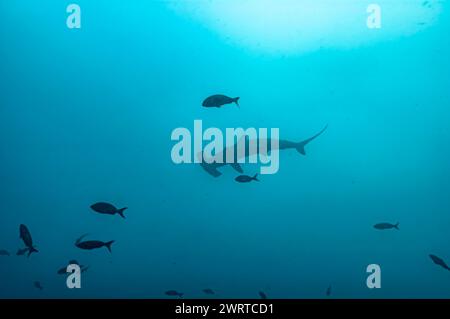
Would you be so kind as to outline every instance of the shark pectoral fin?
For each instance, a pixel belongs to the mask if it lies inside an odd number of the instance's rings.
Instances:
[[[200,164],[203,169],[209,174],[214,177],[218,177],[222,175],[222,173],[221,172],[217,170],[216,165],[212,164],[209,164],[205,162],[203,162]]]
[[[230,164],[232,168],[236,170],[237,172],[242,173],[244,172],[240,164],[238,163],[232,163]]]
[[[300,154],[305,155],[306,155],[305,146],[304,144],[298,144],[300,145],[296,146],[296,149]]]

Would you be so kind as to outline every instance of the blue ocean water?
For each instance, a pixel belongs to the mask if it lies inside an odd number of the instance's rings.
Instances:
[[[450,273],[432,262],[428,254],[434,254],[450,262],[450,173],[449,128],[450,77],[449,4],[445,1],[400,1],[394,17],[387,1],[381,30],[368,30],[366,24],[368,1],[345,1],[351,11],[342,24],[327,17],[327,28],[320,29],[321,21],[311,20],[297,26],[295,18],[270,20],[270,11],[287,13],[268,0],[238,16],[242,10],[225,10],[234,0],[207,11],[213,1],[162,1],[76,0],[82,10],[82,29],[67,29],[67,1],[4,0],[0,2],[0,249],[7,249],[12,256],[0,256],[0,298],[165,298],[167,290],[182,291],[186,298],[205,298],[202,289],[211,288],[222,298],[258,298],[258,291],[263,291],[271,298],[325,298],[325,290],[332,285],[332,298],[450,298]],[[305,157],[292,150],[281,151],[279,173],[260,176],[260,183],[239,184],[234,181],[237,173],[227,166],[219,178],[211,177],[197,165],[174,165],[170,155],[174,143],[170,138],[172,130],[179,127],[192,128],[194,120],[201,119],[205,127],[280,128],[280,137],[300,142],[329,125],[326,132],[307,146]],[[55,273],[72,258],[91,268],[82,275],[82,289],[67,289],[64,277]],[[230,105],[215,110],[200,106],[205,97],[218,93],[241,97],[240,108]],[[105,249],[83,251],[74,246],[75,239],[88,232],[90,239],[115,240],[111,254]],[[39,252],[28,257],[14,255],[23,245],[19,237],[19,224],[27,225]],[[94,213],[89,206],[102,200],[126,208],[126,219]],[[366,288],[366,266],[378,263],[382,272],[382,289]],[[399,230],[377,231],[372,225],[381,222],[400,223]],[[244,165],[245,172],[252,175],[260,171],[257,165]],[[34,289],[33,281],[42,282],[43,290]],[[315,28],[309,35],[308,24]]]

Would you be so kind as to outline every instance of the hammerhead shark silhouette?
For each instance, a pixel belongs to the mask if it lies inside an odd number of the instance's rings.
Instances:
[[[203,160],[200,164],[203,169],[209,174],[214,177],[218,177],[222,175],[218,168],[229,165],[238,172],[242,174],[243,170],[241,166],[238,162],[239,159],[237,155],[238,143],[236,143],[232,146],[228,146],[231,148],[234,148],[234,161],[228,164],[224,159],[223,163],[216,163],[218,162],[208,163]],[[328,125],[326,125],[322,130],[313,136],[307,139],[300,142],[296,142],[285,140],[280,139],[278,145],[278,150],[292,149],[296,149],[301,155],[306,155],[305,146],[318,137],[327,129]],[[249,144],[251,143],[245,142],[246,150],[244,154],[246,158],[256,154],[250,154],[249,149]],[[227,151],[226,147],[220,154],[216,154],[218,158],[224,158]],[[271,152],[271,140],[270,137],[267,141],[267,153]],[[203,153],[199,153],[198,156],[203,158]],[[260,145],[260,140],[258,139],[256,145]],[[255,152],[259,153],[259,149]]]

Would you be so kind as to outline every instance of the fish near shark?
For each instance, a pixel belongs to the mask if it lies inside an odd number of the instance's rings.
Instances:
[[[236,181],[240,183],[249,183],[253,181],[259,181],[258,177],[257,179],[258,174],[256,174],[252,177],[247,175],[241,175],[235,178],[235,182]]]
[[[217,178],[223,174],[217,169],[229,165],[239,173],[243,174],[243,170],[239,162],[241,159],[256,155],[257,154],[250,154],[250,143],[245,143],[245,152],[243,157],[238,157],[238,148],[239,142],[225,149],[214,157],[219,158],[223,158],[223,162],[215,162],[209,163],[205,160],[203,152],[197,155],[200,160],[201,158],[200,166],[210,175]],[[306,151],[305,148],[309,143],[317,138],[327,130],[328,126],[327,124],[322,130],[313,136],[300,142],[296,142],[282,139],[278,140],[278,143],[273,143],[270,138],[264,140],[262,139],[257,139],[256,145],[260,145],[265,142],[267,147],[267,154],[271,152],[273,144],[278,144],[277,150],[281,150],[294,149],[302,155],[306,155]],[[227,163],[226,160],[226,154],[231,151],[234,156],[234,161]],[[259,147],[256,151],[258,155],[260,152]]]

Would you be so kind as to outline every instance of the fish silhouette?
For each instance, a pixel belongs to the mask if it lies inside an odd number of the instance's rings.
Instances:
[[[327,288],[326,292],[326,296],[329,296],[327,297],[331,296],[332,290],[332,286],[331,285]]]
[[[394,229],[399,230],[399,223],[394,224],[388,223],[380,223],[375,225],[374,224],[374,228],[379,229],[377,230],[381,230]]]
[[[267,296],[264,292],[260,291],[259,290],[259,295],[261,299],[267,299]]]
[[[42,285],[39,281],[35,281],[33,284],[35,288],[36,288],[42,291],[43,290],[43,286]]]
[[[111,247],[111,246],[115,241],[113,240],[106,242],[95,240],[89,240],[91,241],[86,241],[76,244],[77,247],[84,250],[91,250],[100,248],[105,247],[110,251],[108,252],[112,252]]]
[[[258,174],[255,174],[253,177],[245,175],[241,175],[235,178],[235,182],[236,181],[240,183],[248,183],[254,181],[260,181],[257,178]]]
[[[60,268],[57,272],[57,274],[62,275],[68,274],[67,273],[67,269],[68,265],[78,265],[80,267],[81,273],[82,273],[88,270],[89,268],[88,266],[84,266],[79,264],[76,260],[70,260],[67,266]]]
[[[81,249],[86,250],[91,250],[100,248],[105,247],[109,250],[110,254],[112,252],[111,247],[111,245],[116,241],[112,240],[107,242],[96,240],[82,241],[84,237],[88,236],[87,235],[87,234],[82,236],[75,242],[75,246]]]
[[[33,245],[33,241],[30,233],[28,229],[25,225],[21,224],[19,229],[20,235],[20,237],[23,241],[26,247],[26,249],[24,252],[28,251],[28,257],[34,252],[38,252],[38,251]]]
[[[219,94],[217,95],[213,95],[207,98],[203,101],[202,106],[207,107],[214,107],[219,108],[224,105],[234,103],[239,107],[239,101],[240,97],[232,98],[229,97],[224,95]]]
[[[214,295],[215,293],[212,289],[206,288],[208,289],[203,289],[203,292],[208,295]]]
[[[429,256],[436,265],[438,265],[443,268],[450,271],[450,267],[446,264],[444,260],[436,256],[437,255],[430,254]]]
[[[184,294],[176,291],[174,290],[168,290],[170,291],[166,291],[165,294],[168,296],[175,296],[181,298],[182,298]]]
[[[103,202],[99,202],[94,204],[90,206],[92,210],[93,210],[98,213],[103,214],[107,214],[112,215],[117,214],[121,216],[123,218],[125,218],[124,214],[122,213],[128,208],[126,207],[119,209],[117,209],[114,205],[107,203]]]

